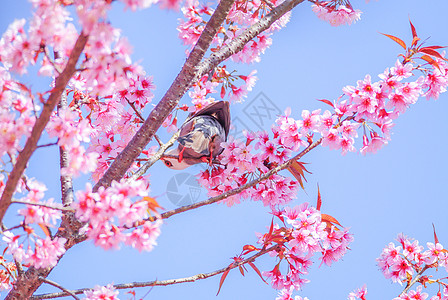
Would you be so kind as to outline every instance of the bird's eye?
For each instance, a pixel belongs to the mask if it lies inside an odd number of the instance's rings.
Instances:
[[[171,167],[173,166],[171,162],[170,161],[166,161],[166,159],[164,162],[166,166]]]

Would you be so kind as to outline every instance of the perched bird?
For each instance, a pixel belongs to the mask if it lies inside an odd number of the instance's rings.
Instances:
[[[230,122],[229,102],[225,101],[220,101],[211,104],[195,113],[189,116],[181,127],[178,141],[178,147],[167,152],[162,159],[167,167],[177,170],[181,170],[198,163],[205,162],[211,163],[224,149],[221,147],[221,143],[226,141],[229,132]]]

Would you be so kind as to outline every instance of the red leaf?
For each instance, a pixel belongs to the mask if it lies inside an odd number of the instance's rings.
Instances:
[[[272,218],[270,228],[268,234],[269,236],[272,235],[273,229],[273,220]]]
[[[224,84],[221,88],[221,92],[220,95],[223,100],[224,97],[226,92],[224,86]]]
[[[244,268],[243,270],[242,266],[239,266],[240,274],[241,272],[242,276],[245,276],[244,272]]]
[[[321,217],[322,221],[332,223],[338,225],[342,227],[342,225],[333,217],[327,214],[321,214]]]
[[[441,70],[440,67],[436,61],[429,56],[427,55],[422,55],[420,58],[426,61],[436,68],[439,68],[437,69]]]
[[[410,24],[413,37],[415,39],[417,36],[416,30],[410,19],[409,20]]]
[[[400,39],[394,36],[382,33],[380,34],[384,35],[388,37],[397,43],[401,46],[406,50],[407,47],[403,40]]]
[[[320,192],[319,185],[318,186],[318,195],[316,209],[320,211],[322,203],[322,200]]]
[[[325,99],[318,99],[318,101],[325,103],[329,105],[334,108],[334,104],[330,101]]]
[[[429,47],[424,47],[419,50],[419,52],[422,52],[432,56],[434,56],[443,60],[446,60],[440,53],[432,49],[427,48]]]
[[[424,47],[426,48],[436,50],[434,49],[439,49],[446,48],[446,46],[427,46],[429,47]]]
[[[268,284],[264,279],[261,273],[257,267],[255,266],[253,262],[248,262],[248,263],[255,271],[260,277],[264,283],[265,282],[267,284]]]
[[[434,238],[435,244],[439,243],[438,236],[437,238],[435,227],[433,223],[432,226],[433,224]]]
[[[420,38],[416,37],[414,37],[412,41],[411,46],[415,46],[416,45],[419,40],[420,42]]]
[[[243,254],[245,255],[253,251],[258,250],[259,250],[259,249],[252,245],[246,245],[244,246],[243,247]]]
[[[217,294],[218,295],[223,284],[230,270],[230,269],[226,271],[225,271],[221,277],[219,287]]]
[[[51,237],[51,234],[47,226],[43,223],[40,223],[38,224],[39,226],[43,231],[47,237]]]

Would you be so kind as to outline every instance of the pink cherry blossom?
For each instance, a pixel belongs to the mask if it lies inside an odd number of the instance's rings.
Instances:
[[[106,285],[108,286],[98,286],[97,284],[93,290],[85,291],[84,294],[86,297],[82,299],[89,300],[106,300],[104,299],[111,300],[119,300],[118,296],[119,292],[110,284]]]

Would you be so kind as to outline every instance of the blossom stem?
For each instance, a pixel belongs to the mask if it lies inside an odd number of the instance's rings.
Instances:
[[[72,296],[73,298],[79,300],[79,298],[72,292],[63,287],[55,282],[42,277],[38,278],[40,279],[44,282],[48,284],[58,288],[64,292],[68,295]]]

